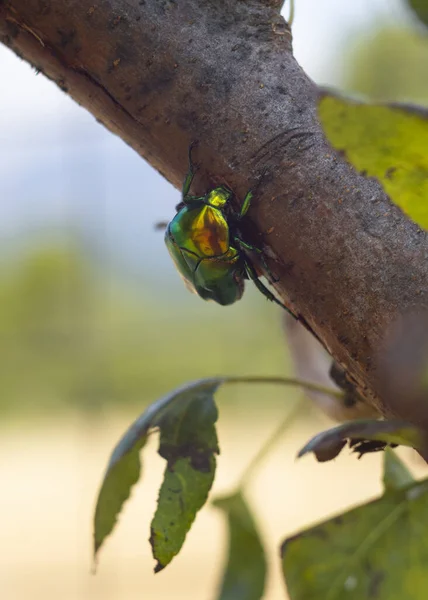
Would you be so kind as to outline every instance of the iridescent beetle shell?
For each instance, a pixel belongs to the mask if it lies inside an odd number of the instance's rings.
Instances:
[[[264,258],[262,250],[244,241],[241,234],[240,225],[250,206],[254,191],[249,190],[238,213],[234,212],[229,203],[233,194],[228,188],[221,186],[210,191],[204,196],[193,196],[189,194],[195,171],[192,162],[192,144],[189,149],[189,171],[184,182],[182,192],[182,201],[177,207],[177,213],[167,226],[165,237],[165,243],[179,273],[190,290],[206,300],[213,300],[222,305],[231,305],[243,296],[245,279],[251,279],[259,291],[267,298],[290,312],[259,279],[258,274],[247,252],[256,253],[269,276],[273,277]]]
[[[232,304],[241,298],[244,290],[245,267],[238,250],[230,245],[230,230],[228,222],[224,215],[223,210],[231,196],[231,192],[225,188],[221,187],[213,190],[199,200],[183,206],[169,224],[166,231],[165,238],[166,245],[179,273],[190,290],[207,300],[213,300],[222,305]]]

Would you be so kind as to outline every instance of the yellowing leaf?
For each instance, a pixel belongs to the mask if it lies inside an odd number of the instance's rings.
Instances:
[[[318,108],[319,116],[327,138],[336,149],[343,152],[348,161],[359,171],[367,175],[378,179],[393,202],[399,206],[410,218],[424,228],[428,230],[428,110],[402,105],[378,105],[362,103],[332,95],[324,94],[320,99]]]

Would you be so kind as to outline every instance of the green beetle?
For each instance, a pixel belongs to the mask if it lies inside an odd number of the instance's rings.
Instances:
[[[166,245],[179,273],[190,290],[206,300],[213,300],[222,305],[231,305],[243,296],[245,279],[251,279],[260,291],[270,300],[290,312],[261,282],[253,265],[245,251],[252,251],[258,254],[267,273],[272,277],[261,250],[247,243],[242,239],[239,228],[239,223],[249,209],[253,195],[251,190],[246,194],[240,213],[235,213],[230,204],[233,194],[227,187],[221,186],[213,189],[203,196],[193,196],[189,194],[195,171],[191,157],[192,145],[189,150],[189,171],[184,182],[182,192],[182,201],[177,207],[177,213],[167,226],[165,236]]]

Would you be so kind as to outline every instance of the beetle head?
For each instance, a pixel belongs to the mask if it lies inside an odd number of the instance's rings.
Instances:
[[[209,205],[220,209],[224,207],[230,199],[232,195],[231,191],[225,187],[219,187],[212,190],[207,194],[206,199],[206,203]]]

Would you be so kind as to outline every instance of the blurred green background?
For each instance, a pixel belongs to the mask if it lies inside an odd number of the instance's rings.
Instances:
[[[250,290],[245,302],[226,310],[206,304],[198,299],[172,301],[175,283],[181,290],[182,282],[175,273],[171,286],[167,281],[147,290],[129,278],[124,280],[91,261],[74,240],[73,244],[40,242],[5,262],[0,269],[0,370],[2,385],[1,410],[11,416],[19,413],[20,417],[51,416],[67,410],[94,412],[112,409],[135,411],[167,391],[191,379],[218,374],[277,374],[284,371],[285,353],[278,312],[268,305],[263,297]]]
[[[182,554],[166,572],[154,578],[148,548],[148,523],[153,510],[162,464],[152,453],[141,485],[102,557],[99,576],[90,578],[90,517],[97,486],[110,451],[124,427],[153,400],[187,380],[221,374],[277,375],[292,374],[278,310],[248,285],[243,300],[230,308],[215,306],[189,294],[169,262],[161,233],[153,231],[155,222],[172,216],[180,194],[58,90],[0,47],[0,73],[12,83],[0,96],[0,199],[0,384],[0,470],[5,488],[0,501],[4,560],[0,567],[0,596],[5,599],[94,598],[215,598],[212,588],[221,567],[221,551],[225,543],[218,515],[207,510],[199,517]],[[399,0],[344,3],[339,0],[296,0],[295,56],[318,83],[332,85],[375,100],[412,101],[428,105],[428,38]],[[296,466],[293,459],[300,444],[329,423],[308,405],[307,413],[257,480],[253,492],[254,505],[260,507],[263,530],[276,560],[278,544],[287,533],[379,491],[379,457],[369,457],[361,463],[342,457],[333,465],[319,466],[309,460]],[[279,388],[232,388],[220,394],[220,437],[222,453],[216,490],[227,490],[296,394]],[[267,600],[284,597],[277,572],[270,580]]]

